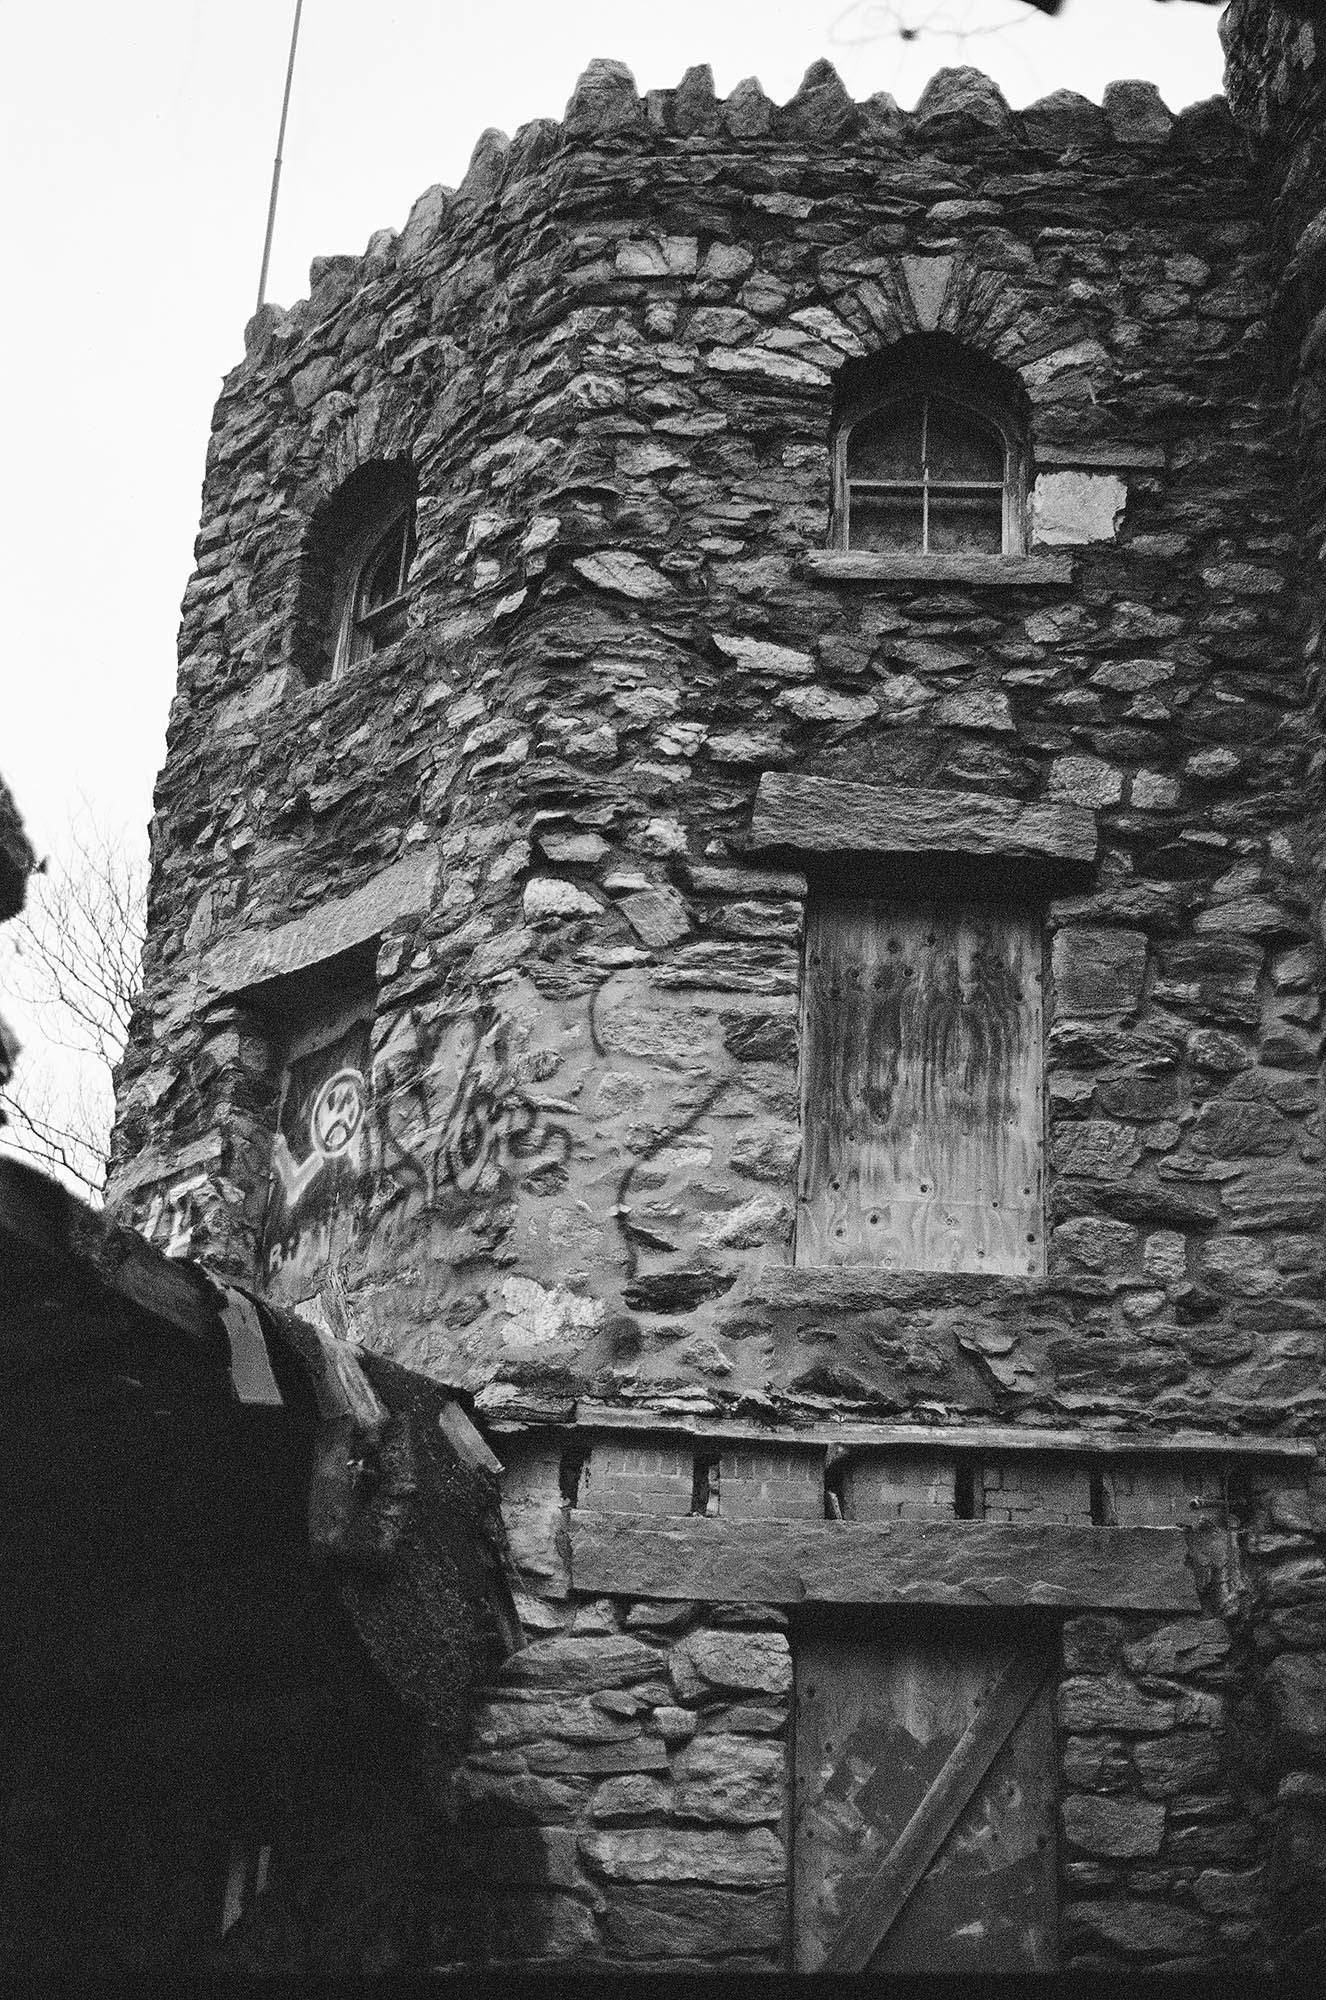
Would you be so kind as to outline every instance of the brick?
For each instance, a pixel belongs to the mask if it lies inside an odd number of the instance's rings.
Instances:
[[[844,1515],[850,1520],[921,1519],[953,1519],[955,1515],[955,1466],[952,1458],[900,1453],[854,1458],[845,1468],[843,1479]]]
[[[1090,1474],[1085,1466],[1058,1461],[1047,1456],[1018,1456],[981,1467],[983,1517],[988,1522],[1028,1523],[1091,1523]]]
[[[1117,1526],[1178,1525],[1189,1526],[1210,1520],[1223,1520],[1224,1492],[1220,1470],[1212,1467],[1174,1465],[1168,1462],[1144,1462],[1126,1461],[1103,1472],[1108,1521]]]
[[[729,1448],[721,1454],[719,1469],[719,1515],[727,1520],[790,1519],[816,1520],[824,1518],[823,1453],[774,1448]]]
[[[692,1509],[694,1477],[694,1453],[682,1447],[596,1442],[581,1475],[577,1506],[588,1511],[636,1512],[653,1515],[687,1515]]]

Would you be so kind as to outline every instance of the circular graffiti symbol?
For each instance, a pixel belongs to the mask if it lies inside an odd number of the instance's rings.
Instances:
[[[309,1119],[310,1141],[315,1152],[328,1160],[344,1154],[353,1142],[364,1120],[366,1104],[363,1078],[357,1070],[344,1067],[324,1081],[314,1101]]]

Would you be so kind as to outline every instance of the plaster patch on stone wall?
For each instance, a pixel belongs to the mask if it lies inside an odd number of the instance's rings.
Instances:
[[[511,1277],[504,1281],[501,1290],[507,1319],[506,1340],[513,1345],[543,1346],[566,1340],[577,1344],[601,1325],[604,1315],[604,1306],[601,1300],[583,1298],[556,1286],[549,1288],[524,1277]]]
[[[1071,471],[1038,474],[1032,494],[1032,544],[1071,545],[1114,540],[1127,502],[1127,484],[1116,475]]]

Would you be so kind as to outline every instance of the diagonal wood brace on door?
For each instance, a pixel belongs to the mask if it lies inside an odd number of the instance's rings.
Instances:
[[[1049,1671],[1042,1660],[1020,1655],[1000,1676],[951,1752],[911,1819],[854,1900],[823,1964],[823,1972],[860,1972],[866,1969],[963,1812],[989,1768],[1045,1684]]]

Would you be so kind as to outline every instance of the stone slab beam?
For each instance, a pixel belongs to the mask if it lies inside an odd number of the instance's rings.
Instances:
[[[200,988],[215,995],[240,992],[253,986],[300,972],[318,963],[368,943],[401,918],[424,913],[431,903],[441,861],[435,850],[423,850],[397,861],[345,897],[320,904],[303,915],[269,929],[251,929],[220,941],[203,955],[199,971]]]
[[[1095,815],[1086,808],[1062,804],[1027,804],[983,795],[864,784],[766,771],[759,783],[751,837],[752,849],[785,848],[824,853],[928,854],[953,853],[997,859],[1021,859],[1082,864],[1093,862],[1098,848]]]
[[[1197,1612],[1201,1609],[1184,1531],[1178,1528],[1100,1528],[1072,1525],[1027,1527],[961,1522],[729,1522],[701,1517],[663,1524],[629,1517],[571,1515],[572,1579],[578,1593],[743,1603],[930,1604]]]

